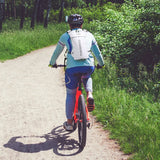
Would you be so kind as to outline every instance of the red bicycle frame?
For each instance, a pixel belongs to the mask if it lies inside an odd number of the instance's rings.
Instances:
[[[79,120],[77,116],[78,110],[78,101],[79,97],[82,93],[82,91],[83,90],[79,89],[79,87],[77,87],[76,96],[75,106],[74,111],[74,120],[76,124],[78,120]],[[87,121],[89,121],[89,115],[88,110],[85,104],[86,112],[86,117],[87,115],[86,119],[87,117]]]

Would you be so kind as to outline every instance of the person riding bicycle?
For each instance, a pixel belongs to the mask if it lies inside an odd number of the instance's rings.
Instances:
[[[82,29],[82,25],[84,21],[82,16],[78,14],[73,14],[69,16],[68,21],[70,28],[70,30],[63,34],[60,38],[55,50],[54,51],[50,61],[50,65],[54,67],[57,67],[56,61],[58,57],[62,52],[65,46],[66,46],[68,51],[67,56],[67,61],[65,74],[66,94],[66,114],[67,120],[63,125],[66,130],[71,131],[73,130],[72,120],[75,104],[75,100],[76,90],[78,83],[78,79],[77,74],[82,74],[82,81],[85,89],[87,93],[87,103],[88,111],[90,111],[94,110],[94,101],[92,93],[93,92],[92,87],[92,80],[91,75],[94,71],[95,67],[94,66],[94,58],[92,54],[93,53],[97,60],[100,67],[105,65],[104,64],[104,63],[102,55],[100,51],[97,43],[93,35],[89,31],[85,30]]]

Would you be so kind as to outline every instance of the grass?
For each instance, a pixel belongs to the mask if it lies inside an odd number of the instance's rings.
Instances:
[[[154,102],[153,95],[149,91],[148,87],[143,87],[148,83],[142,82],[137,85],[133,82],[131,77],[128,74],[128,78],[125,77],[125,84],[124,89],[120,87],[121,82],[120,78],[116,76],[116,68],[106,62],[106,68],[102,70],[95,71],[93,75],[94,93],[96,108],[93,114],[95,114],[98,120],[103,124],[105,128],[109,130],[111,138],[118,140],[121,147],[123,151],[127,154],[132,154],[134,160],[159,160],[160,154],[160,112],[159,101]],[[26,24],[23,30],[19,30],[17,23],[13,24],[10,22],[3,24],[3,32],[0,33],[0,60],[2,61],[20,56],[25,54],[33,50],[54,44],[56,44],[61,34],[68,30],[68,25],[64,23],[60,24],[49,24],[48,28],[44,30],[43,26],[35,26],[34,30],[30,29],[28,21],[26,21]],[[91,30],[92,26],[88,24],[83,27]],[[140,88],[142,90],[138,92],[134,90]],[[153,86],[152,82],[149,83]],[[12,25],[12,27],[8,26]]]
[[[69,30],[69,28],[68,24],[64,23],[59,24],[57,23],[49,23],[48,27],[47,29],[42,26],[44,25],[36,25],[34,30],[30,28],[30,21],[28,20],[25,21],[24,25],[24,29],[20,30],[19,29],[19,20],[8,20],[4,23],[3,24],[3,29],[1,33],[0,34],[0,61],[4,61],[8,59],[12,59],[30,52],[37,49],[52,45],[57,43],[61,35],[68,30]]]
[[[26,27],[22,30],[18,30],[16,25],[12,24],[13,28],[9,27],[8,30],[6,28],[11,25],[8,23],[3,25],[3,32],[0,33],[0,49],[1,47],[0,54],[0,60],[3,61],[8,59],[12,59],[30,52],[31,51],[47,46],[54,44],[56,44],[62,33],[67,30],[68,27],[67,24],[49,24],[48,28],[46,29],[42,27],[44,26],[39,25],[35,26],[35,29],[33,30],[28,27],[29,28]]]
[[[110,81],[107,77],[111,76],[112,73],[112,78],[115,78],[113,74],[115,74],[113,70],[109,73],[105,71],[97,71],[94,75],[94,94],[96,106],[94,113],[96,116],[98,121],[102,122],[102,123],[106,129],[110,130],[111,138],[118,140],[121,147],[123,151],[127,154],[133,154],[133,159],[138,160],[159,160],[160,154],[160,110],[159,103],[152,100],[150,94],[146,92],[147,93],[136,93],[134,92],[130,93],[123,89],[115,85],[110,85]],[[116,81],[116,79],[113,80]]]

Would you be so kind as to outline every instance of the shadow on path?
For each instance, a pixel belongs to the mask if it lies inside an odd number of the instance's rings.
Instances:
[[[39,151],[44,151],[52,149],[54,153],[60,156],[72,156],[77,154],[81,152],[82,151],[79,146],[78,141],[68,138],[70,137],[69,134],[73,133],[71,132],[67,132],[61,127],[63,126],[58,126],[51,131],[51,133],[45,134],[41,136],[21,136],[13,137],[9,140],[7,144],[4,145],[4,147],[12,149],[19,152],[32,153],[41,152]],[[31,139],[37,139],[36,142],[36,143],[33,144],[23,143],[24,140],[28,140],[29,141]],[[44,142],[39,142],[38,143],[39,139],[44,140],[46,141]]]

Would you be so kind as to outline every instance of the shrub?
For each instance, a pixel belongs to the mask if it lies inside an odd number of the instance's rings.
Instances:
[[[63,20],[65,20],[65,16],[69,16],[69,15],[77,13],[82,15],[84,19],[85,23],[92,22],[90,21],[97,20],[104,21],[106,16],[106,9],[111,9],[116,10],[120,8],[120,6],[121,5],[117,4],[108,3],[102,6],[99,6],[99,4],[95,6],[95,5],[87,7],[83,3],[80,5],[78,5],[82,7],[79,7],[73,8],[67,9],[69,8],[64,8],[63,16]],[[52,10],[50,13],[50,21],[58,21],[59,17],[59,14],[60,10]]]
[[[138,67],[141,63],[144,65],[149,73],[153,72],[155,65],[159,62],[160,58],[160,40],[159,36],[160,28],[160,20],[159,22],[160,17],[159,10],[160,2],[158,1],[150,2],[152,1],[147,1],[147,3],[143,3],[143,6],[141,3],[135,5],[131,4],[124,4],[120,12],[115,11],[110,9],[105,9],[106,15],[106,21],[102,22],[93,22],[93,25],[97,26],[96,32],[96,36],[99,41],[104,54],[109,57],[110,57],[113,62],[117,65],[118,70],[125,68],[131,73],[133,77],[137,78],[139,74]]]

